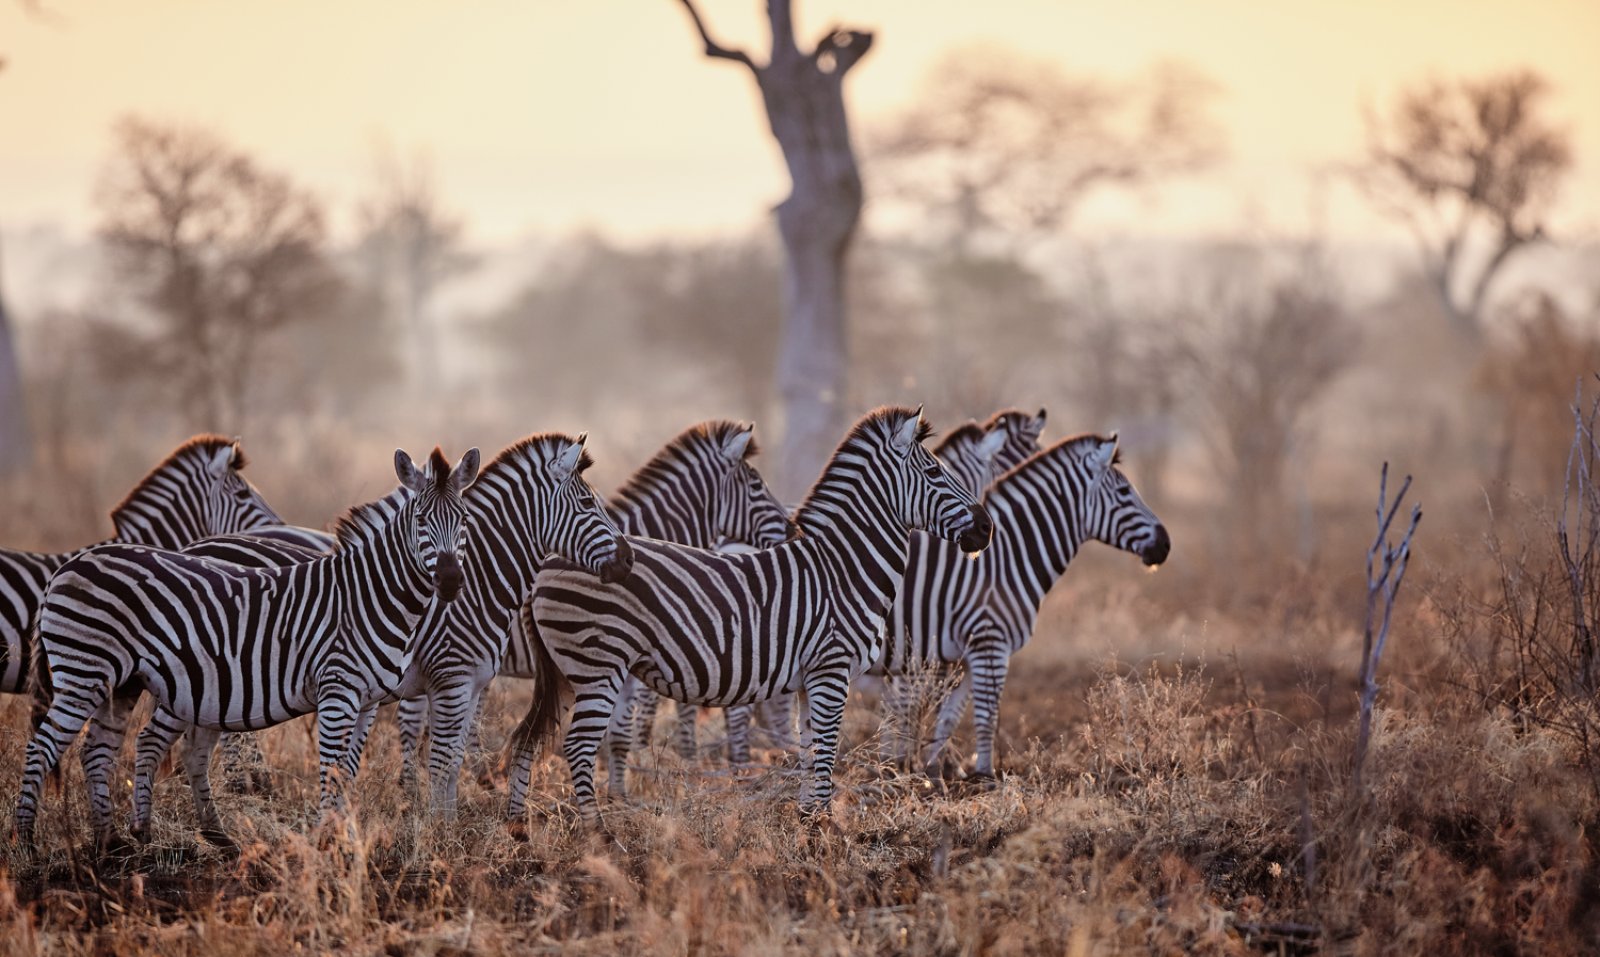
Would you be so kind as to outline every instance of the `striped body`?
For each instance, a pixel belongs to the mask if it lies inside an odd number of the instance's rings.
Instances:
[[[285,567],[249,568],[209,558],[132,545],[100,545],[64,565],[49,584],[38,628],[54,696],[43,724],[30,743],[15,823],[24,843],[30,843],[41,781],[86,722],[91,727],[82,755],[97,838],[111,834],[109,776],[129,712],[141,692],[148,690],[164,717],[197,728],[187,764],[204,826],[213,839],[227,842],[210,799],[206,768],[219,731],[257,730],[317,710],[324,810],[336,802],[329,774],[360,708],[397,684],[411,657],[410,634],[436,588],[448,598],[460,588],[461,487],[476,473],[476,449],[453,471],[436,449],[425,475],[401,452],[395,456],[402,487],[380,501],[354,509],[339,522],[336,551]],[[136,817],[136,832],[148,822]]]
[[[993,738],[1010,657],[1030,639],[1044,597],[1062,575],[1084,542],[1094,539],[1140,555],[1147,565],[1160,565],[1171,548],[1167,531],[1116,466],[1116,437],[1081,436],[1058,443],[1032,457],[994,482],[983,500],[995,523],[993,544],[972,561],[944,543],[926,536],[914,536],[905,579],[888,622],[889,637],[883,657],[873,665],[872,673],[895,677],[927,669],[964,669],[961,686],[941,710],[932,753],[939,754],[961,714],[969,689],[973,695],[977,742],[976,770],[980,775],[993,773]],[[892,711],[903,705],[904,688],[891,681],[887,703]]]
[[[245,461],[236,440],[209,435],[192,437],[149,472],[111,513],[116,536],[110,541],[177,549],[203,537],[281,525],[281,520],[240,473]],[[57,553],[37,553],[0,549],[0,694],[25,694],[37,653],[32,637],[47,583],[56,571],[88,547]]]
[[[552,563],[537,577],[530,611],[539,662],[534,706],[516,733],[510,815],[521,815],[536,743],[559,724],[561,686],[571,687],[575,698],[564,745],[580,809],[590,821],[598,818],[592,779],[597,746],[618,713],[617,704],[630,674],[656,693],[691,703],[732,707],[802,690],[807,693],[814,735],[813,779],[803,804],[820,811],[831,797],[834,751],[849,681],[881,653],[881,630],[907,560],[910,528],[925,528],[974,550],[987,543],[990,522],[971,494],[951,482],[921,441],[927,431],[916,410],[890,408],[871,413],[850,431],[795,517],[802,534],[786,544],[752,554],[722,554],[647,540],[635,541],[635,575],[612,586],[600,586],[561,563]]]

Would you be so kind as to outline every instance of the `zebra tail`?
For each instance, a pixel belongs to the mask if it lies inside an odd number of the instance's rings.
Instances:
[[[42,645],[37,615],[30,629],[26,649],[31,649],[32,656],[28,670],[29,674],[28,689],[31,700],[31,730],[37,732],[42,725],[55,694],[52,677],[48,663],[48,657]]]
[[[554,738],[560,726],[563,698],[570,693],[570,683],[557,667],[539,631],[535,626],[531,612],[531,601],[525,601],[520,611],[523,634],[534,652],[535,670],[534,695],[527,714],[512,734],[512,745],[516,752],[537,751],[547,741]]]

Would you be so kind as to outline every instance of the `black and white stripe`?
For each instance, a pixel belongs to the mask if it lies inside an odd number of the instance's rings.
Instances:
[[[462,490],[477,473],[478,451],[470,450],[454,470],[436,448],[424,473],[400,450],[394,457],[401,488],[377,502],[355,508],[339,521],[333,553],[285,567],[255,568],[150,547],[115,544],[96,547],[65,564],[49,583],[38,627],[54,697],[42,725],[30,741],[16,814],[16,833],[30,846],[42,780],[86,723],[90,730],[81,753],[97,839],[104,841],[112,834],[109,778],[128,715],[141,692],[148,691],[166,717],[196,730],[185,762],[205,832],[218,843],[229,843],[210,797],[207,765],[219,731],[259,730],[316,710],[324,810],[338,802],[331,773],[363,705],[395,687],[410,661],[412,630],[435,592],[447,602],[461,589]],[[136,832],[148,821],[137,817]]]
[[[544,563],[546,552],[531,547],[516,555],[484,556],[483,561],[517,561],[515,585],[494,591],[492,605],[481,605],[472,594],[440,620],[428,619],[419,638],[417,663],[405,689],[413,696],[401,704],[402,743],[409,771],[423,704],[430,712],[428,768],[434,808],[449,815],[456,805],[459,771],[487,684],[494,675],[535,678],[534,658],[519,622],[518,608],[530,598],[532,580]],[[694,425],[674,438],[623,484],[606,506],[617,527],[629,537],[660,539],[705,548],[724,538],[769,546],[788,539],[794,528],[750,460],[758,452],[751,424],[719,420]],[[476,500],[476,492],[468,496],[470,509]]]
[[[559,725],[563,685],[576,695],[564,744],[580,809],[589,821],[598,818],[593,781],[596,750],[613,719],[628,675],[674,700],[727,707],[805,690],[813,729],[812,782],[801,803],[809,812],[824,809],[832,794],[832,769],[848,682],[881,654],[881,629],[904,570],[911,529],[922,528],[976,551],[988,543],[991,522],[971,494],[953,483],[921,442],[929,434],[918,409],[886,408],[869,414],[851,429],[797,513],[798,538],[765,551],[732,556],[648,540],[634,541],[635,573],[623,583],[605,587],[559,561],[549,564],[535,582],[530,634],[540,655],[534,706],[517,730],[509,813],[521,814],[536,744]]]
[[[989,549],[972,561],[945,543],[927,536],[914,536],[905,578],[890,615],[884,656],[870,669],[873,674],[897,676],[925,669],[962,668],[962,682],[941,708],[930,756],[939,755],[963,711],[969,690],[973,698],[976,733],[976,773],[993,774],[993,744],[1000,700],[1011,656],[1029,640],[1044,597],[1086,541],[1097,540],[1139,555],[1146,565],[1160,565],[1171,551],[1169,534],[1118,467],[1117,438],[1088,435],[1066,439],[1038,453],[995,481],[982,501],[994,520],[994,539]],[[885,701],[893,711],[903,705],[903,701]],[[904,687],[885,697],[904,698]]]
[[[185,442],[152,469],[111,513],[116,541],[177,550],[203,537],[282,525],[279,517],[240,472],[246,464],[238,440],[214,435],[198,435]],[[0,694],[26,693],[36,654],[32,636],[49,577],[85,548],[56,553],[40,553],[0,549]]]

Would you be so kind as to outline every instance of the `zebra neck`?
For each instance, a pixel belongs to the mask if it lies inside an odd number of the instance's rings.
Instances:
[[[370,641],[393,646],[404,645],[434,595],[433,580],[417,555],[414,513],[403,504],[370,538],[360,542],[342,543],[334,558],[345,607],[341,610],[343,619],[360,623],[368,629]]]
[[[710,494],[703,489],[696,489],[679,501],[630,500],[613,503],[608,509],[613,520],[624,535],[653,539],[699,548],[710,548],[715,544],[712,529],[712,517],[706,506]]]
[[[1012,584],[1035,609],[1039,606],[1050,589],[1064,573],[1085,540],[1085,517],[1081,513],[1081,497],[1064,482],[1058,483],[1050,476],[1039,476],[1051,481],[1014,481],[995,488],[984,502],[996,526],[989,550],[998,578]]]
[[[868,495],[852,495],[853,490],[844,490],[844,495],[812,496],[803,520],[804,537],[823,559],[847,602],[868,613],[861,624],[868,625],[886,615],[902,582],[909,559],[910,535],[904,524],[892,515],[887,505]]]
[[[456,600],[483,616],[483,624],[494,633],[503,632],[509,625],[541,566],[545,552],[533,538],[533,526],[538,519],[532,514],[533,506],[527,495],[480,482],[469,489],[465,499],[467,533],[463,559],[465,580],[462,595]]]
[[[176,550],[187,546],[207,535],[199,503],[161,492],[148,492],[136,501],[125,504],[114,517],[116,533],[113,541]]]

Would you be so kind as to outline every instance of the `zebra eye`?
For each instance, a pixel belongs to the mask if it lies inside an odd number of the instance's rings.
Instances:
[[[578,498],[579,505],[584,508],[591,508],[595,506],[595,499],[593,495],[589,494],[581,494]]]
[[[937,465],[932,465],[924,468],[924,474],[930,478],[938,478],[941,474],[941,468]]]

